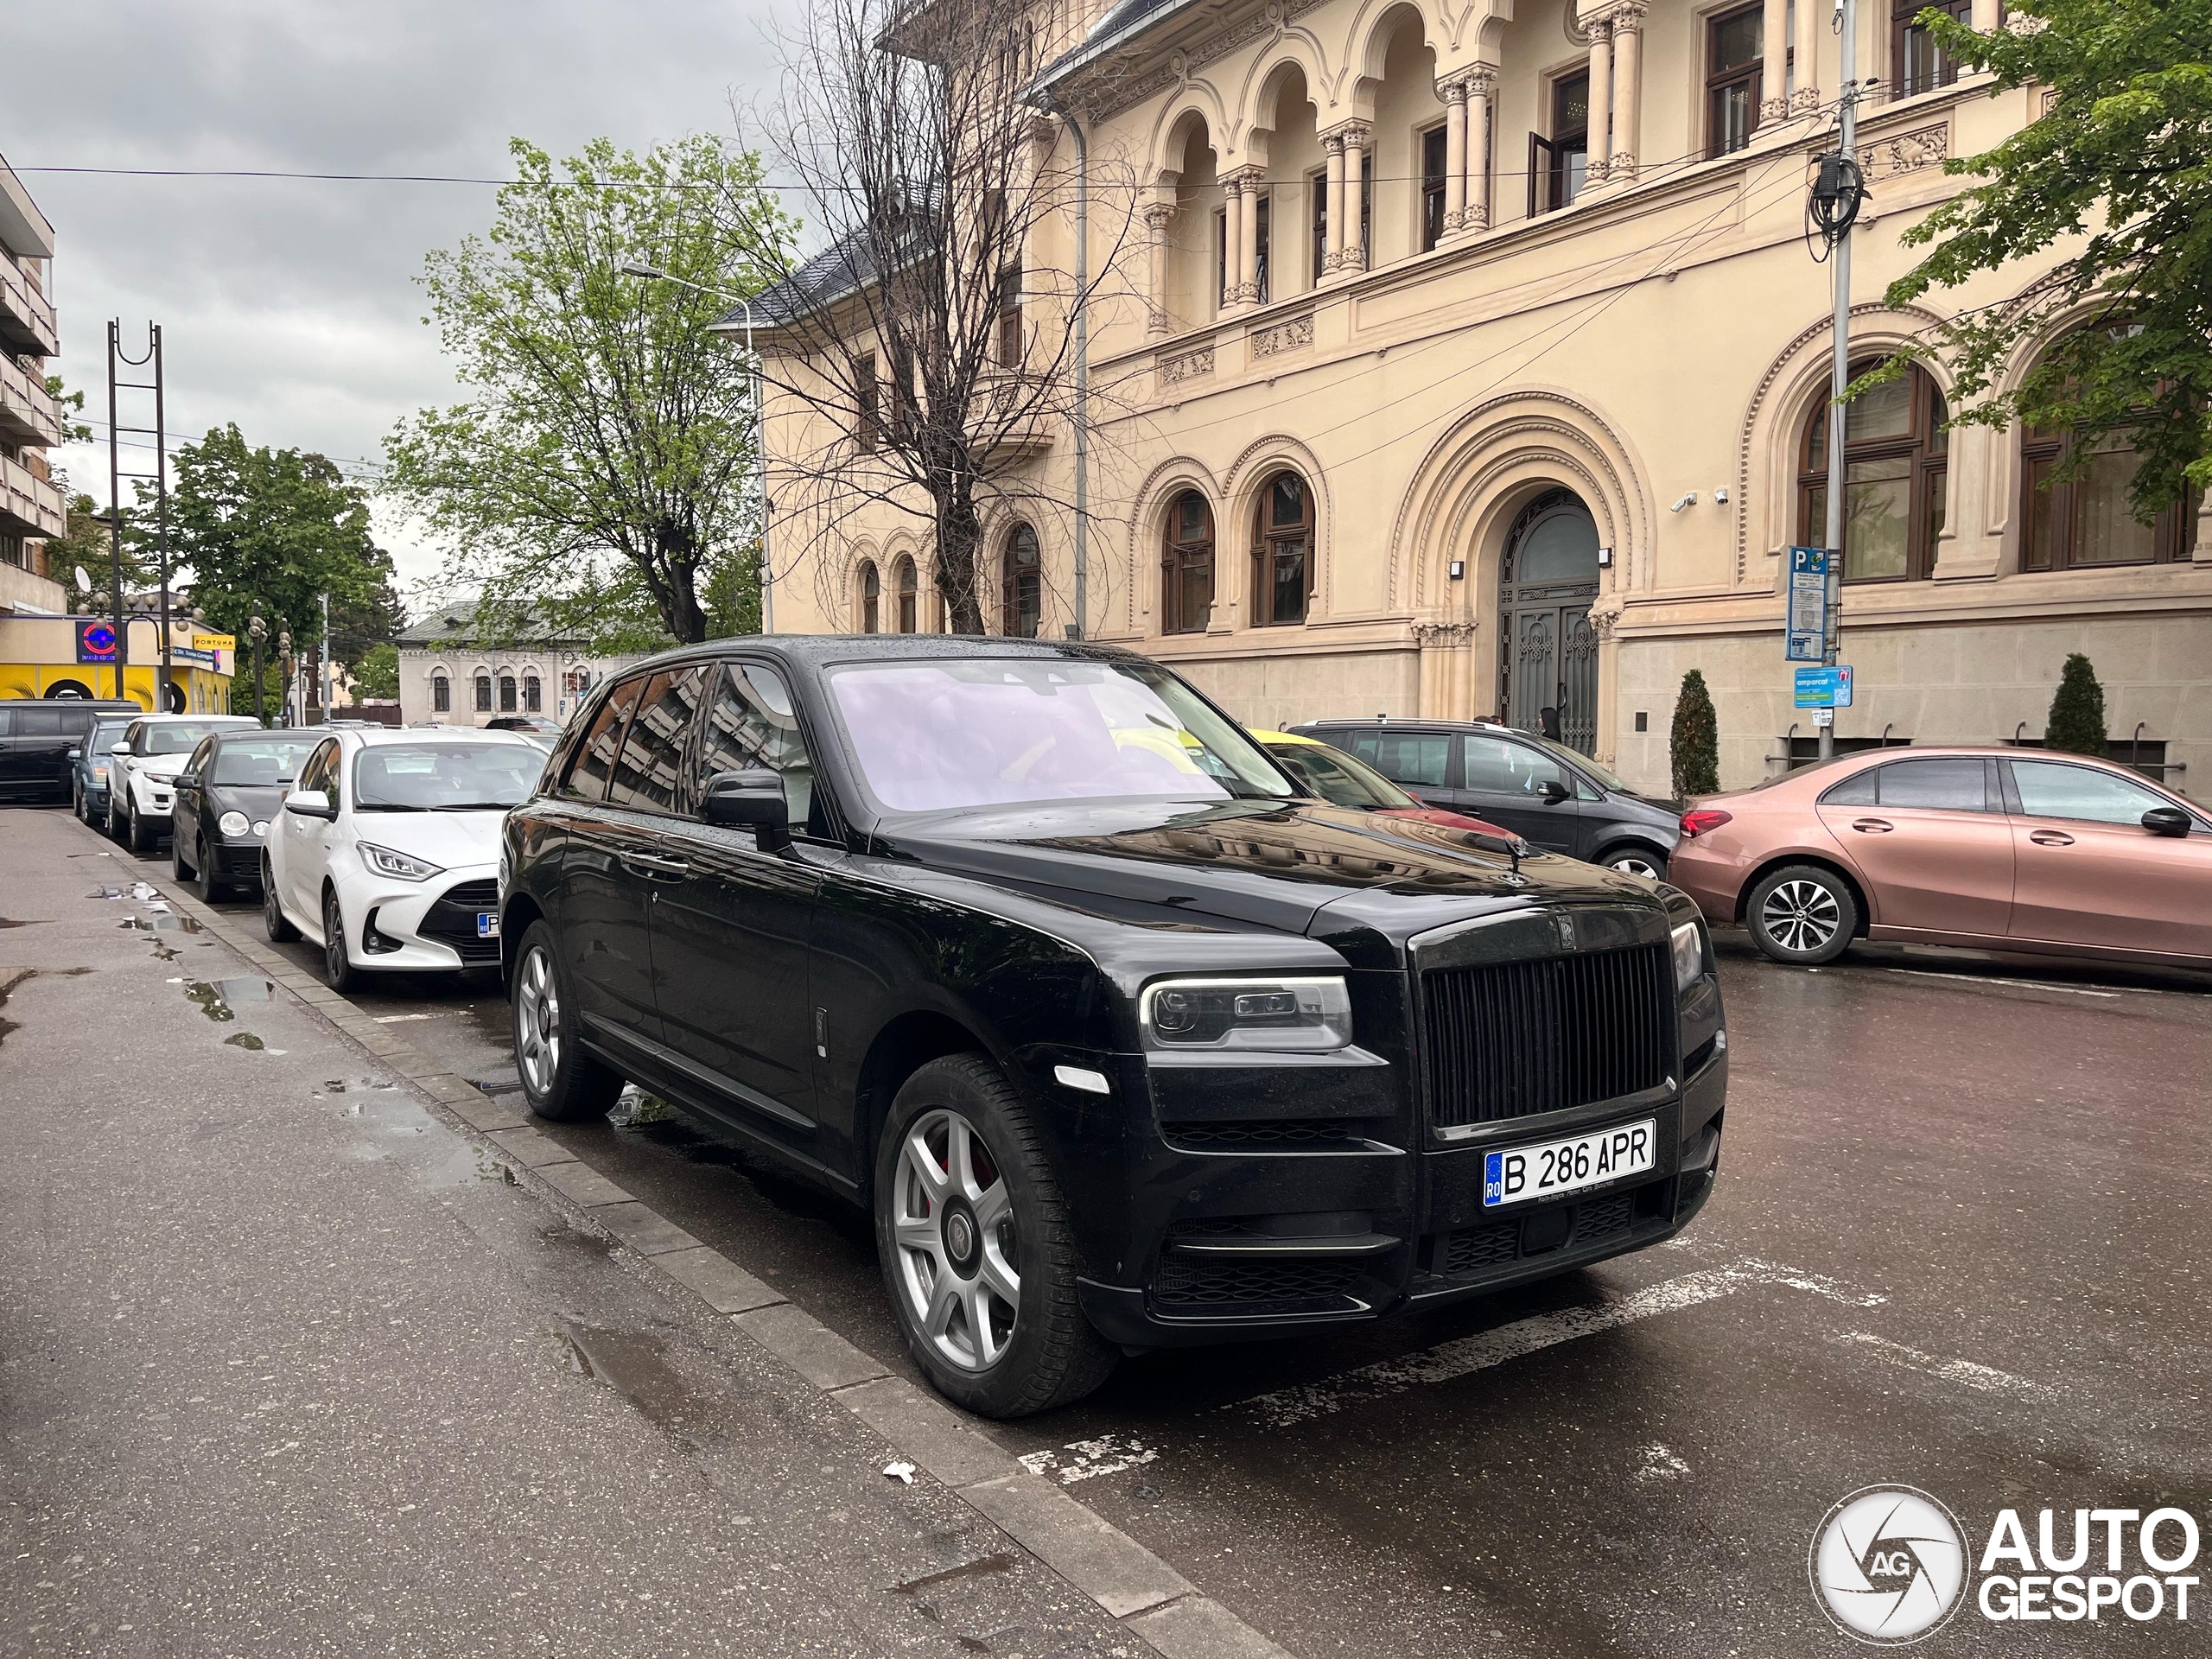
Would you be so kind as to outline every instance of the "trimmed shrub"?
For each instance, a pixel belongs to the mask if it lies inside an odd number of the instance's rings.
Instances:
[[[2103,693],[2088,658],[2080,653],[2071,653],[2066,658],[2061,681],[2050,709],[2044,745],[2047,749],[2102,758],[2108,753]]]
[[[1685,675],[1674,715],[1670,737],[1672,782],[1675,796],[1685,798],[1719,791],[1717,715],[1700,671],[1693,669]]]

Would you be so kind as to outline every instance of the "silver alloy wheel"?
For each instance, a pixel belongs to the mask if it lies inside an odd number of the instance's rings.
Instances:
[[[1657,867],[1647,857],[1639,854],[1627,854],[1613,859],[1609,867],[1617,871],[1654,880],[1662,879]]]
[[[532,1095],[542,1098],[550,1092],[558,1071],[561,1052],[559,991],[548,950],[542,946],[533,946],[526,955],[517,980],[515,1019],[518,1060]]]
[[[891,1200],[898,1258],[895,1277],[910,1315],[934,1350],[949,1363],[971,1373],[988,1370],[1005,1354],[1018,1318],[1020,1285],[1011,1196],[1002,1170],[973,1124],[956,1111],[939,1109],[925,1114],[908,1127],[900,1147]]]
[[[1801,879],[1781,883],[1768,893],[1760,908],[1761,929],[1777,944],[1788,950],[1809,953],[1822,949],[1833,940],[1841,923],[1840,910],[1832,892],[1818,882]]]

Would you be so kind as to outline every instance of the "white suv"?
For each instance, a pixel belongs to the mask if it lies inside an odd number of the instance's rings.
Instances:
[[[200,742],[215,731],[257,725],[251,716],[149,714],[131,722],[111,753],[106,826],[110,835],[138,854],[152,853],[169,830],[174,795],[174,780]]]
[[[349,728],[332,733],[307,759],[268,836],[262,871],[265,927],[273,942],[306,936],[323,947],[327,982],[344,992],[368,970],[439,971],[496,966],[499,959],[498,868],[501,825],[506,809],[531,796],[546,758],[543,750],[518,734],[461,728],[435,731]]]

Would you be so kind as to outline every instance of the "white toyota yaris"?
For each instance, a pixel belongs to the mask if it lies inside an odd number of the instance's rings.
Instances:
[[[263,872],[264,922],[272,942],[305,936],[323,946],[327,982],[343,992],[370,970],[439,971],[496,964],[499,959],[498,871],[501,823],[507,808],[530,797],[546,757],[543,751],[518,735],[493,731],[348,729],[331,734],[309,754],[267,838]]]

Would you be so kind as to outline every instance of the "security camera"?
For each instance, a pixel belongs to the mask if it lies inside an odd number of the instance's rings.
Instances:
[[[1689,505],[1694,505],[1698,500],[1698,493],[1694,491],[1684,494],[1670,506],[1670,512],[1678,513]]]

